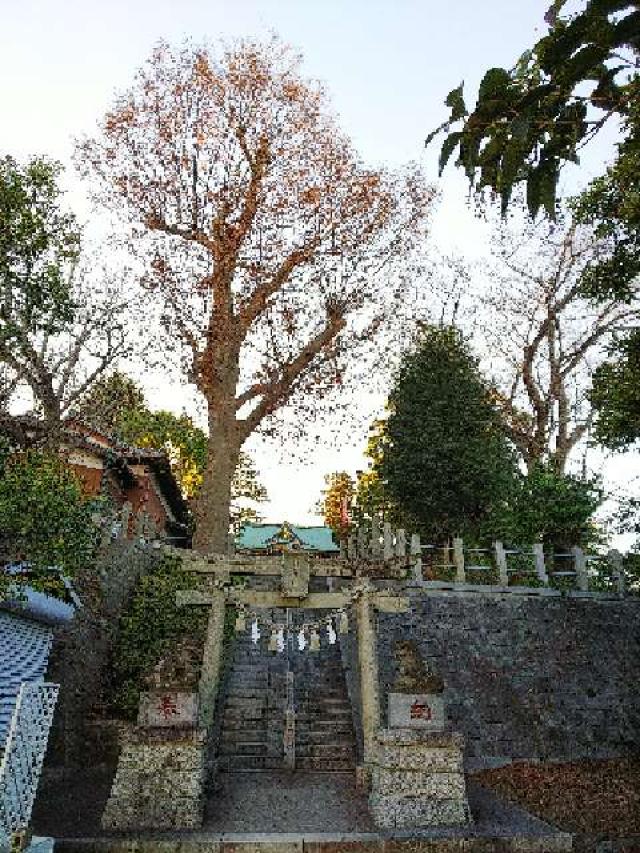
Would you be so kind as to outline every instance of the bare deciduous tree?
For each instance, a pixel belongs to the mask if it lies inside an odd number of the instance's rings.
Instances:
[[[229,526],[230,486],[241,446],[254,431],[268,429],[276,412],[305,396],[312,401],[344,381],[359,349],[402,302],[404,291],[400,277],[381,278],[380,270],[406,257],[416,237],[421,236],[433,193],[415,168],[400,176],[364,167],[330,113],[322,87],[301,77],[298,59],[276,39],[267,44],[240,41],[216,58],[210,49],[186,46],[179,52],[161,44],[102,123],[99,137],[80,144],[80,160],[86,172],[99,179],[100,197],[114,209],[124,209],[138,229],[135,245],[146,258],[145,286],[163,303],[165,329],[187,352],[187,375],[207,401],[209,441],[206,472],[196,511],[196,549],[224,550]]]
[[[533,223],[517,220],[494,227],[491,239],[491,262],[466,273],[465,290],[459,292],[456,303],[459,324],[472,335],[490,366],[495,386],[496,401],[503,413],[510,435],[528,469],[537,462],[546,462],[563,473],[570,454],[587,432],[591,423],[592,411],[587,397],[593,371],[604,358],[607,346],[615,333],[636,323],[640,314],[637,302],[626,304],[616,300],[594,303],[583,297],[580,286],[581,275],[586,266],[597,261],[607,247],[596,240],[591,229],[572,226],[565,221]]]
[[[56,442],[62,422],[95,381],[118,360],[126,357],[132,353],[131,339],[127,332],[127,319],[132,306],[130,298],[113,285],[95,286],[88,272],[79,274],[76,283],[71,285],[72,315],[64,327],[60,327],[51,332],[41,329],[33,329],[28,317],[17,313],[12,316],[12,337],[5,343],[0,342],[0,361],[7,371],[7,404],[11,395],[22,388],[28,388],[33,399],[34,409],[43,417],[45,433],[52,442]]]

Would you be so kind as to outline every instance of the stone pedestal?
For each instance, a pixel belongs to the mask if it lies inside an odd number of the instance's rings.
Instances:
[[[123,744],[113,785],[102,819],[102,828],[123,830],[140,829],[192,829],[202,827],[204,802],[206,734],[204,730],[174,729],[157,728],[136,732]]]
[[[370,808],[376,824],[381,828],[402,829],[465,825],[471,821],[463,769],[463,736],[455,733],[436,733],[418,729],[387,729],[379,731],[375,751],[370,760],[371,783]]]
[[[198,702],[197,695],[192,692],[168,689],[156,689],[142,695],[140,699],[138,719],[138,726],[142,728],[178,728],[193,729],[197,728],[198,710]]]
[[[444,732],[445,724],[445,718],[444,699],[442,694],[418,694],[390,692],[388,696],[388,722],[391,729],[405,728],[436,732]]]

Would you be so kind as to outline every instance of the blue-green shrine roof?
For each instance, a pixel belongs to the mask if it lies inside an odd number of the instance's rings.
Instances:
[[[240,530],[235,540],[236,550],[268,551],[272,546],[287,545],[294,550],[317,552],[339,552],[339,547],[333,540],[332,530],[325,526],[314,526],[304,527],[285,522],[281,524],[245,524]]]

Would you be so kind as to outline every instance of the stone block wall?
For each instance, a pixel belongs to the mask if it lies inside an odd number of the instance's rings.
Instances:
[[[379,733],[377,747],[371,770],[372,784],[369,802],[372,814],[377,825],[389,829],[463,825],[471,820],[463,771],[462,738],[459,734],[430,733],[402,730],[384,730]]]
[[[175,732],[170,739],[166,732],[154,737],[144,735],[132,736],[123,746],[108,802],[102,818],[102,828],[107,829],[192,829],[201,827],[204,806],[205,765],[204,732],[183,733]]]
[[[415,639],[427,663],[446,680],[445,702],[449,728],[465,735],[465,765],[470,769],[490,766],[521,759],[569,760],[581,757],[623,756],[640,749],[640,601],[550,597],[489,593],[437,595],[414,589],[411,593],[411,610],[404,614],[378,614],[378,644],[383,722],[386,726],[386,696],[395,676],[392,652],[395,640]]]

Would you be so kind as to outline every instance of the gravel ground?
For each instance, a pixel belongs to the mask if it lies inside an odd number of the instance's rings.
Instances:
[[[580,761],[568,763],[536,764],[520,763],[493,770],[482,771],[473,775],[473,779],[563,830],[576,834],[574,849],[581,851],[599,850],[623,850],[627,853],[640,853],[640,755],[624,759]]]

